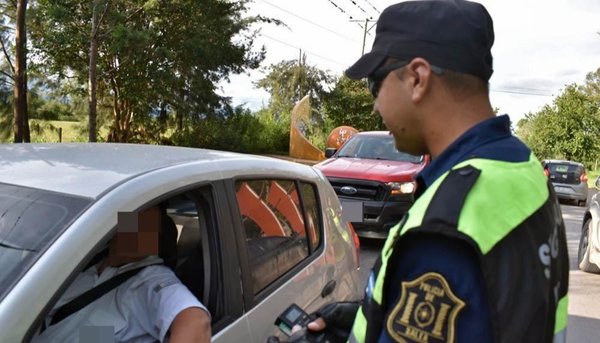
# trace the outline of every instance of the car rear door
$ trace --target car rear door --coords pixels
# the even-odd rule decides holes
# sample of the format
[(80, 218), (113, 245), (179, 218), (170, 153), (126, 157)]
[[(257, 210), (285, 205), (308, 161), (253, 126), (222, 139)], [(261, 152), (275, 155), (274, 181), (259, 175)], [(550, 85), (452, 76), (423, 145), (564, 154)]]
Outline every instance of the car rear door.
[(313, 311), (327, 302), (332, 301), (330, 295), (335, 287), (330, 284), (331, 292), (325, 287), (334, 277), (334, 264), (328, 264), (325, 255), (325, 245), (327, 239), (324, 235), (318, 192), (315, 184), (292, 179), (267, 177), (263, 178), (240, 178), (227, 183), (228, 194), (233, 194), (231, 205), (233, 227), (240, 259), (242, 285), (246, 320), (251, 332), (252, 342), (265, 342), (268, 336), (282, 334), (274, 325), (276, 319), (292, 302), (309, 311)]

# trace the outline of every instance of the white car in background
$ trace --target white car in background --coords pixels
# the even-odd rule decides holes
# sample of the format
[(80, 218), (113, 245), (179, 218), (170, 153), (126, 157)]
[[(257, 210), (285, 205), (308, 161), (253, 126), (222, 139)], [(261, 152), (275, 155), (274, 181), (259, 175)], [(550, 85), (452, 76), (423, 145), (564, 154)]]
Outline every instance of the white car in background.
[[(578, 253), (578, 266), (580, 270), (593, 273), (600, 273), (600, 196), (598, 192), (592, 196), (589, 206), (586, 210), (582, 222), (582, 230), (580, 238)], [(595, 182), (596, 188), (600, 188), (600, 177), (598, 177)]]
[(159, 146), (116, 144), (0, 144), (0, 330), (3, 342), (29, 341), (39, 330), (42, 320), (76, 275), (104, 251), (116, 229), (118, 212), (134, 212), (160, 203), (178, 232), (177, 254), (162, 258), (172, 260), (175, 273), (208, 308), (212, 315), (213, 342), (265, 342), (270, 335), (280, 335), (274, 320), (293, 302), (310, 312), (329, 302), (358, 300), (362, 294), (358, 271), (358, 240), (350, 225), (342, 221), (340, 204), (334, 191), (321, 173), (308, 166), (271, 158), (208, 150)]

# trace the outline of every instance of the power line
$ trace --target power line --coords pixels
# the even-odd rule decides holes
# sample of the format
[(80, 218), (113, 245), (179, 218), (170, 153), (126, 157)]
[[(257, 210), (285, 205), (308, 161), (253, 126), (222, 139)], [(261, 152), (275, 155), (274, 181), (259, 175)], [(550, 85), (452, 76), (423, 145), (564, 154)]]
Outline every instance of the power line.
[(328, 0), (331, 4), (343, 13), (349, 17), (349, 19), (353, 20), (353, 17), (340, 6), (336, 4), (336, 3), (331, 0)]
[(363, 0), (368, 4), (379, 14), (381, 13), (374, 5), (373, 6), (369, 0)]
[(545, 93), (543, 92), (548, 92), (551, 90), (545, 89), (533, 88), (514, 86), (505, 86), (504, 88), (521, 90), (537, 92), (540, 93), (538, 92)]
[(370, 16), (369, 19), (370, 19), (373, 17), (369, 15), (361, 6), (357, 4), (355, 0), (348, 0), (352, 3), (362, 11), (365, 15)]
[(540, 96), (548, 97), (552, 97), (554, 95), (548, 94), (544, 94), (527, 92), (515, 91), (511, 90), (495, 89), (490, 89), (490, 91), (495, 92), (506, 93), (523, 95)]
[(344, 10), (339, 6), (331, 0), (328, 0), (331, 4), (343, 13), (349, 16), (350, 19), (353, 19), (352, 16), (351, 16)]
[[(343, 13), (347, 15), (350, 19), (350, 21), (353, 21), (353, 17), (349, 14), (343, 9), (341, 7), (331, 0), (328, 0), (331, 4)], [(357, 23), (358, 26), (362, 29), (364, 28), (361, 25)], [(370, 34), (369, 35), (370, 37)]]
[(293, 45), (268, 35), (263, 34), (261, 35), (265, 37), (279, 43), (295, 49), (299, 49), (309, 54), (332, 63), (339, 65), (343, 67), (347, 67), (347, 64), (325, 57), (315, 53)]
[(339, 33), (333, 30), (314, 22), (310, 20), (293, 13), (287, 10), (269, 2), (265, 0), (261, 1), (267, 4), (282, 11), (299, 19), (309, 23), (322, 29), (327, 31), (340, 37), (351, 41), (355, 41), (354, 39)]

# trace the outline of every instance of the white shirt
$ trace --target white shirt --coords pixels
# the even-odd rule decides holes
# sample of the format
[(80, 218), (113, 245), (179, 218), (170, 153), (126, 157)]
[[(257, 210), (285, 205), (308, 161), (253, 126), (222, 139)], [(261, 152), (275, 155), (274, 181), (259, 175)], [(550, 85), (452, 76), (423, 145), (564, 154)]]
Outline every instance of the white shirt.
[[(143, 260), (116, 268), (108, 267), (98, 276), (96, 266), (87, 269), (78, 276), (59, 300), (52, 311), (51, 315), (60, 307), (86, 291), (102, 283), (116, 275), (141, 266), (147, 266), (132, 277), (84, 308), (55, 324), (48, 327), (38, 336), (33, 338), (33, 342), (80, 342), (80, 335), (84, 338), (89, 334), (90, 327), (101, 330), (102, 337), (108, 330), (114, 332), (114, 342), (165, 342), (166, 334), (177, 314), (186, 308), (195, 307), (208, 311), (167, 266), (155, 264), (162, 262), (160, 258), (152, 256)], [(50, 323), (50, 315), (45, 322)]]

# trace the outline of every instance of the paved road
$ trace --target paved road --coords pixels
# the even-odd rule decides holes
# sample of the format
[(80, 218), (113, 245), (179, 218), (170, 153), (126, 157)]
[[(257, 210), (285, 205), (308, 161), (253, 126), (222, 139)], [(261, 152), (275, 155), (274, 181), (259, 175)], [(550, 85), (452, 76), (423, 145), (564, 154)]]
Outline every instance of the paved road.
[[(581, 229), (584, 208), (563, 204), (561, 208), (567, 231), (567, 237), (570, 261), (569, 314), (569, 321), (567, 339), (568, 343), (577, 343), (600, 342), (600, 275), (585, 273), (578, 270), (577, 265), (577, 253)], [(361, 280), (365, 284), (369, 270), (373, 264), (383, 243), (375, 240), (361, 240)]]

